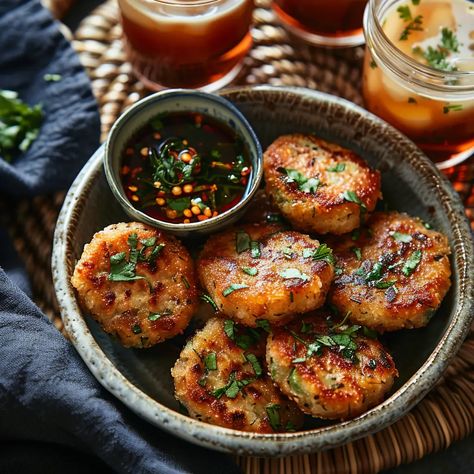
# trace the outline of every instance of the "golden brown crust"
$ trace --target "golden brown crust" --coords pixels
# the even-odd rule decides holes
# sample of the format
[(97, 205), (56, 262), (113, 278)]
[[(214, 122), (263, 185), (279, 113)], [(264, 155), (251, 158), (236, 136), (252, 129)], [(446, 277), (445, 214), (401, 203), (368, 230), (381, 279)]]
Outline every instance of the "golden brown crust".
[[(398, 373), (391, 357), (378, 341), (357, 334), (351, 338), (356, 346), (355, 355), (340, 349), (339, 342), (330, 347), (322, 344), (317, 352), (308, 357), (308, 345), (317, 342), (318, 337), (342, 333), (351, 327), (346, 325), (331, 329), (336, 323), (329, 318), (329, 313), (322, 309), (300, 320), (296, 320), (284, 328), (274, 328), (267, 342), (267, 362), (273, 379), (283, 393), (296, 402), (302, 411), (315, 417), (330, 419), (347, 419), (357, 416), (381, 402), (391, 388)], [(326, 344), (330, 344), (327, 339), (322, 339)]]
[[(78, 293), (81, 303), (102, 326), (106, 332), (116, 335), (122, 344), (127, 347), (148, 347), (181, 333), (188, 324), (197, 306), (197, 290), (193, 263), (186, 249), (177, 239), (151, 227), (137, 222), (114, 224), (95, 234), (91, 242), (85, 246), (81, 258), (77, 264), (71, 281)], [(110, 256), (124, 252), (126, 261), (130, 258), (130, 246), (128, 240), (131, 234), (137, 234), (137, 251), (143, 248), (142, 239), (155, 239), (155, 245), (164, 244), (154, 262), (138, 261), (135, 274), (145, 278), (133, 281), (109, 281), (109, 275), (111, 268)], [(149, 256), (155, 246), (144, 249), (144, 256)]]
[[(342, 234), (359, 227), (361, 220), (361, 205), (348, 201), (341, 196), (347, 191), (355, 192), (365, 207), (367, 212), (372, 212), (381, 193), (380, 173), (370, 168), (367, 163), (354, 152), (310, 135), (294, 134), (280, 137), (271, 144), (264, 154), (264, 172), (267, 192), (275, 205), (296, 229), (308, 232)], [(289, 181), (282, 168), (297, 170), (306, 177), (319, 179), (320, 183), (315, 193), (302, 192), (297, 183)], [(328, 171), (338, 165), (345, 167), (341, 172)]]
[[(295, 231), (283, 231), (278, 225), (264, 224), (248, 224), (210, 237), (206, 243), (200, 255), (197, 266), (199, 278), (202, 285), (214, 300), (221, 311), (238, 322), (255, 328), (257, 319), (267, 319), (271, 324), (280, 325), (294, 318), (297, 313), (303, 313), (319, 307), (323, 304), (334, 275), (333, 265), (323, 260), (316, 261), (304, 255), (304, 251), (319, 248), (319, 242)], [(260, 253), (259, 258), (253, 258), (250, 250), (238, 252), (237, 243), (238, 235), (247, 235), (251, 241), (257, 242)], [(246, 285), (226, 295), (232, 284)], [(300, 277), (288, 278), (288, 272), (299, 272)], [(257, 274), (251, 275), (245, 272), (249, 270)]]
[[(449, 289), (451, 272), (449, 258), (450, 251), (447, 238), (440, 233), (426, 228), (420, 219), (396, 212), (378, 212), (373, 214), (359, 234), (357, 240), (350, 235), (331, 240), (341, 274), (337, 276), (331, 289), (329, 299), (343, 314), (349, 310), (351, 320), (372, 328), (380, 332), (425, 326), (440, 304)], [(380, 278), (367, 279), (368, 272), (373, 268), (377, 261), (381, 264)], [(415, 264), (418, 256), (420, 261), (412, 271), (405, 269), (405, 263), (411, 259)], [(393, 286), (386, 288), (377, 288), (376, 286), (386, 286), (393, 281)], [(360, 261), (357, 256), (354, 249), (360, 249)], [(396, 241), (397, 233), (401, 234), (398, 238), (409, 242)]]
[[(207, 322), (206, 326), (195, 334), (182, 351), (172, 371), (175, 385), (175, 396), (187, 409), (191, 417), (213, 424), (229, 428), (260, 433), (271, 433), (277, 431), (287, 431), (301, 426), (303, 416), (293, 403), (282, 396), (266, 373), (265, 360), (265, 336), (260, 332), (256, 332), (261, 340), (257, 340), (245, 351), (224, 333), (224, 319), (214, 318)], [(251, 381), (234, 393), (217, 395), (215, 391), (229, 385), (232, 376), (237, 381)], [(245, 358), (252, 354), (257, 358), (263, 373), (257, 376), (252, 364)], [(273, 418), (273, 428), (268, 415), (267, 408), (277, 405), (277, 424)], [(206, 358), (211, 354), (215, 355), (215, 370), (206, 369)], [(236, 334), (245, 334), (247, 329), (234, 327)]]

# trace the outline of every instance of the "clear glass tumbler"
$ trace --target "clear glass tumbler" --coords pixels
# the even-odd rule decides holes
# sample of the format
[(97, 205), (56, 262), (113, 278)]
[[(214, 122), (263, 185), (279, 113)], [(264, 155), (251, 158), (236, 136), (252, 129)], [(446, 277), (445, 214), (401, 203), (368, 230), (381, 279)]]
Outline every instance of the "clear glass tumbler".
[(364, 9), (368, 0), (273, 0), (273, 9), (285, 27), (296, 36), (316, 46), (335, 47), (349, 47), (363, 44), (364, 40), (362, 25)]
[(136, 74), (145, 85), (154, 90), (171, 87), (195, 88), (207, 91), (214, 91), (224, 86), (234, 79), (241, 67), (243, 59), (252, 45), (252, 39), (249, 31), (253, 8), (253, 0), (189, 0), (185, 1), (165, 0), (119, 0), (126, 53)]

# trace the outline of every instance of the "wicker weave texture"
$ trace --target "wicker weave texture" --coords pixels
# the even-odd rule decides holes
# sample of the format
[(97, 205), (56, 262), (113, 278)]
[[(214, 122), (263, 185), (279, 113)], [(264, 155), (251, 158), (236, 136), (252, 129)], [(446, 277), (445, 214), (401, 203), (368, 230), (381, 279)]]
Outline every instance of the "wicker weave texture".
[[(240, 457), (236, 460), (246, 474), (349, 474), (374, 473), (419, 459), (428, 454), (444, 448), (474, 431), (474, 333), (472, 332), (435, 389), (406, 416), (391, 426), (375, 434), (336, 449), (313, 454), (274, 459)], [(361, 104), (360, 87), (362, 48), (336, 52), (314, 49), (294, 41), (278, 23), (270, 9), (268, 0), (258, 0), (256, 6), (253, 31), (254, 45), (237, 80), (236, 84), (264, 84), (304, 86), (331, 93)], [(117, 4), (114, 0), (108, 0), (84, 20), (75, 34), (73, 44), (89, 74), (101, 113), (103, 140), (120, 112), (147, 93), (143, 85), (135, 79), (123, 53)], [(36, 302), (61, 331), (62, 327), (52, 285), (50, 263), (52, 237), (57, 216), (65, 194), (59, 193), (54, 196), (40, 197), (20, 203), (11, 216), (11, 229), (16, 248), (24, 260), (31, 277)], [(474, 158), (465, 164), (445, 171), (462, 198), (474, 230)]]

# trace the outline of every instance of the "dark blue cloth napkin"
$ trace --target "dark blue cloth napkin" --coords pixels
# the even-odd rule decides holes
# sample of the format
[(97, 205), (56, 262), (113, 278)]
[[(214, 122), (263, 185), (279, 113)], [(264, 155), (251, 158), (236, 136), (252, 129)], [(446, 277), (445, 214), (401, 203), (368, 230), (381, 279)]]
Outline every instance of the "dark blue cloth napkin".
[[(194, 446), (159, 430), (139, 418), (102, 388), (88, 370), (72, 346), (55, 328), (17, 285), (28, 291), (26, 274), (4, 230), (0, 229), (0, 301), (0, 473), (121, 472), (171, 474), (184, 473), (238, 473), (237, 467), (227, 456)], [(58, 30), (57, 25), (38, 0), (0, 0), (0, 88), (18, 91), (20, 98), (30, 104), (42, 103), (45, 117), (39, 136), (29, 150), (10, 165), (0, 158), (0, 200), (7, 201), (67, 188), (83, 164), (98, 145), (100, 125), (97, 109), (88, 79), (71, 47)], [(62, 75), (60, 82), (44, 82), (43, 75), (48, 73)]]

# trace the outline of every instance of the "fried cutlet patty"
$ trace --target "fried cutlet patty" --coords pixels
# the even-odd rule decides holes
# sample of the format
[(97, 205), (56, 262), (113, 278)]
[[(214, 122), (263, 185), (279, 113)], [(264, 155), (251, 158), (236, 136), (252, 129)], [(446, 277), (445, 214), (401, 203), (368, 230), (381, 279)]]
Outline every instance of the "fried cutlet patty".
[(230, 320), (211, 318), (203, 329), (197, 332), (186, 344), (172, 370), (175, 387), (175, 396), (186, 408), (192, 417), (208, 423), (238, 430), (265, 433), (291, 431), (302, 426), (303, 415), (294, 404), (280, 393), (267, 374), (265, 363), (265, 336), (262, 331), (240, 327)]
[(271, 324), (280, 325), (294, 318), (297, 313), (303, 313), (320, 307), (324, 302), (334, 275), (331, 250), (308, 236), (295, 231), (283, 231), (278, 225), (266, 224), (248, 224), (211, 236), (207, 241), (199, 257), (197, 266), (200, 282), (215, 302), (220, 311), (236, 321), (248, 326), (255, 327), (259, 319), (267, 319)]
[(320, 310), (293, 322), (283, 328), (274, 328), (268, 339), (266, 356), (271, 376), (283, 393), (296, 402), (302, 411), (315, 417), (327, 419), (347, 419), (357, 416), (381, 402), (391, 388), (398, 373), (391, 357), (377, 340), (362, 336), (362, 327), (343, 324), (338, 326), (325, 310)]
[(451, 273), (449, 258), (450, 250), (447, 238), (441, 233), (427, 229), (421, 220), (399, 212), (378, 212), (373, 214), (364, 227), (354, 235), (348, 235), (332, 241), (339, 274), (336, 278), (330, 292), (329, 301), (343, 313), (350, 312), (350, 319), (354, 322), (370, 327), (380, 332), (425, 326), (442, 301), (450, 287), (450, 277)]
[(380, 173), (370, 168), (366, 162), (354, 152), (310, 135), (293, 134), (279, 137), (268, 148), (264, 154), (264, 173), (267, 193), (271, 198), (274, 204), (295, 229), (307, 232), (341, 234), (347, 233), (360, 226), (361, 218), (374, 209), (377, 201), (381, 195)]
[(111, 225), (96, 233), (90, 243), (85, 245), (83, 253), (74, 271), (71, 281), (78, 293), (81, 303), (100, 324), (107, 333), (114, 334), (125, 347), (148, 347), (179, 334), (186, 328), (197, 306), (197, 291), (193, 263), (186, 249), (177, 239), (151, 227), (138, 223), (131, 222)]

